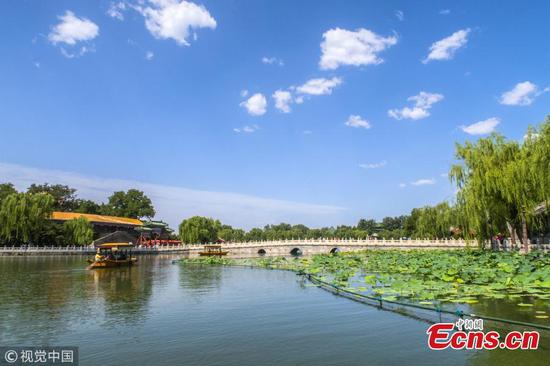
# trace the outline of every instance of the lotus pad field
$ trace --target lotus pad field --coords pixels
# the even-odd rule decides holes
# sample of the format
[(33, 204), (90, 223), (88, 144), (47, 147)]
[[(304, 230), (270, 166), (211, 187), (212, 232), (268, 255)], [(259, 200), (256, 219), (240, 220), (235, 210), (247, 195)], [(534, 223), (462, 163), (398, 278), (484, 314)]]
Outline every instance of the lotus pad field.
[[(399, 300), (429, 305), (447, 303), (474, 304), (485, 299), (500, 299), (513, 300), (517, 306), (526, 309), (532, 307), (534, 303), (548, 305), (550, 298), (550, 255), (539, 252), (523, 255), (516, 252), (498, 252), (475, 250), (459, 250), (455, 251), (435, 250), (375, 250), (359, 252), (318, 255), (307, 258), (265, 258), (238, 260), (213, 258), (192, 260), (207, 263), (252, 265), (261, 267), (287, 269), (310, 274), (345, 289), (361, 293), (378, 296), (386, 300)], [(547, 319), (548, 315), (538, 305), (536, 318)]]

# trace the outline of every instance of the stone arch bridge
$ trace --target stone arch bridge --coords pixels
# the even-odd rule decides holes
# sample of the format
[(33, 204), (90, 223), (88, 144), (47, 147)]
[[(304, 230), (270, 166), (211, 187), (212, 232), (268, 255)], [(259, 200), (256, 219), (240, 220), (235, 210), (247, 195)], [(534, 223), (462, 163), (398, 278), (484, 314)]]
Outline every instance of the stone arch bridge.
[[(369, 249), (460, 249), (468, 247), (475, 247), (477, 244), (471, 241), (446, 239), (442, 240), (423, 240), (411, 239), (407, 240), (345, 239), (294, 239), (290, 240), (268, 241), (260, 241), (237, 243), (226, 243), (222, 245), (223, 249), (229, 251), (229, 256), (232, 257), (283, 256), (325, 254), (338, 252), (357, 251)], [(188, 245), (187, 254), (191, 257), (198, 256), (203, 249), (203, 245)]]
[[(382, 240), (366, 239), (362, 240), (352, 239), (293, 239), (291, 240), (244, 242), (240, 243), (226, 243), (222, 245), (223, 249), (229, 251), (229, 256), (235, 258), (266, 256), (282, 256), (323, 254), (348, 251), (356, 251), (370, 249), (458, 249), (477, 246), (477, 242), (458, 240)], [(30, 246), (14, 247), (0, 247), (0, 255), (51, 255), (92, 254), (96, 252), (93, 246), (39, 247)], [(133, 254), (141, 254), (181, 253), (185, 257), (196, 257), (204, 249), (203, 245), (181, 245), (175, 245), (148, 247), (137, 247), (132, 249)]]

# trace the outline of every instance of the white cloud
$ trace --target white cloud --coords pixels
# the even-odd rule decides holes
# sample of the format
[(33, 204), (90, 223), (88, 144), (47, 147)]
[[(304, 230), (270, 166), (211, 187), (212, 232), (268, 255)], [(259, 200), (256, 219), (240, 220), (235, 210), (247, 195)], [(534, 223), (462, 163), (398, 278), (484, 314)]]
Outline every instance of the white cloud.
[(460, 30), (454, 33), (450, 36), (436, 42), (432, 44), (430, 48), (430, 52), (425, 60), (421, 61), (424, 63), (427, 63), (432, 60), (448, 60), (453, 58), (456, 51), (467, 44), (467, 37), (470, 32), (470, 28), (465, 28), (467, 29)]
[(444, 9), (440, 10), (439, 14), (443, 15), (447, 15), (451, 13), (451, 10), (449, 9)]
[(345, 123), (346, 126), (356, 128), (360, 128), (369, 129), (371, 128), (371, 124), (365, 119), (361, 118), (361, 116), (357, 115), (350, 115)]
[(117, 2), (111, 2), (107, 11), (107, 15), (110, 17), (121, 21), (124, 20), (124, 16), (123, 12), (127, 9), (126, 4), (125, 2), (121, 1)]
[(150, 60), (149, 61), (153, 59), (154, 57), (154, 53), (151, 51), (147, 51), (145, 55), (146, 60)]
[(54, 26), (48, 36), (48, 40), (55, 45), (59, 43), (63, 43), (72, 46), (79, 42), (92, 40), (99, 35), (99, 27), (87, 18), (79, 18), (72, 12), (67, 10), (64, 15), (58, 16), (60, 22)]
[(248, 90), (244, 89), (242, 91), (241, 89), (240, 96), (244, 98), (248, 96), (249, 93)]
[(223, 222), (234, 226), (248, 228), (283, 222), (300, 223), (310, 226), (330, 225), (335, 222), (343, 220), (347, 209), (342, 207), (298, 202), (260, 197), (236, 193), (207, 191), (129, 180), (90, 176), (64, 171), (40, 169), (11, 164), (0, 163), (0, 175), (3, 181), (11, 182), (20, 190), (24, 190), (32, 183), (66, 184), (77, 189), (79, 197), (94, 200), (98, 202), (105, 201), (112, 192), (134, 188), (141, 190), (151, 199), (157, 212), (157, 218), (162, 219), (169, 223), (173, 228), (177, 228), (182, 219), (196, 215), (218, 218)]
[(441, 173), (440, 176), (444, 178), (448, 178), (448, 173)]
[(313, 133), (311, 130), (304, 130), (303, 133), (305, 135), (309, 135)]
[(430, 114), (429, 110), (432, 106), (432, 105), (442, 100), (444, 97), (443, 95), (434, 93), (429, 93), (422, 91), (417, 95), (409, 97), (407, 100), (415, 103), (413, 108), (406, 107), (399, 109), (393, 109), (388, 111), (388, 115), (393, 118), (398, 120), (405, 119), (411, 119), (415, 120), (425, 118), (431, 115)]
[(401, 188), (403, 188), (407, 186), (407, 184), (405, 183), (400, 183), (399, 186)]
[(479, 135), (488, 134), (494, 131), (496, 127), (500, 122), (500, 118), (493, 117), (491, 118), (474, 123), (467, 126), (461, 126), (461, 129), (466, 133), (472, 135)]
[(395, 13), (396, 18), (400, 21), (403, 21), (404, 19), (404, 15), (403, 11), (399, 10), (396, 10)]
[(237, 133), (242, 133), (240, 132), (248, 133), (252, 133), (258, 130), (259, 130), (259, 126), (255, 124), (250, 126), (247, 125), (241, 128), (234, 128), (233, 131)]
[(139, 11), (144, 17), (146, 27), (153, 36), (158, 39), (174, 39), (179, 45), (189, 46), (188, 38), (191, 36), (196, 40), (196, 33), (191, 33), (194, 29), (206, 28), (215, 29), (217, 25), (216, 21), (204, 6), (187, 1), (171, 0), (149, 0), (150, 6), (135, 6), (135, 9)]
[(260, 116), (266, 113), (267, 101), (264, 95), (260, 93), (256, 93), (246, 100), (240, 103), (240, 106), (246, 108), (249, 114), (253, 116)]
[(432, 185), (433, 185), (436, 183), (435, 179), (419, 179), (419, 180), (409, 183), (414, 186)]
[(323, 40), (321, 44), (321, 49), (322, 53), (319, 65), (321, 69), (336, 69), (340, 66), (345, 65), (361, 66), (362, 65), (376, 65), (382, 63), (383, 59), (378, 56), (379, 53), (392, 46), (397, 43), (397, 36), (382, 37), (367, 29), (361, 28), (356, 31), (351, 31), (339, 28), (335, 28), (327, 31), (323, 34)]
[(283, 60), (280, 59), (275, 57), (265, 57), (265, 56), (261, 58), (262, 63), (271, 65), (274, 64), (280, 66), (284, 66), (284, 64)]
[(378, 163), (360, 164), (358, 166), (364, 169), (374, 169), (381, 168), (387, 165), (387, 163), (386, 161), (382, 161)]
[(286, 90), (277, 89), (272, 96), (274, 99), (276, 108), (285, 113), (290, 113), (291, 109), (290, 105), (293, 103), (298, 104), (302, 104), (307, 99), (312, 96), (323, 95), (328, 95), (332, 94), (333, 89), (342, 83), (342, 79), (338, 77), (334, 77), (330, 79), (320, 78), (311, 79), (299, 86), (291, 86)]
[(550, 88), (546, 88), (541, 91), (535, 84), (528, 81), (524, 81), (519, 83), (515, 85), (513, 89), (502, 94), (500, 101), (499, 99), (500, 104), (506, 105), (525, 106), (529, 105), (533, 102), (535, 98), (544, 93), (550, 90)]
[(91, 47), (83, 46), (77, 49), (69, 50), (68, 50), (63, 47), (60, 47), (60, 50), (63, 55), (68, 58), (73, 58), (82, 56), (87, 53), (91, 52), (95, 52), (95, 48)]
[(290, 113), (291, 111), (290, 105), (292, 102), (292, 96), (290, 92), (288, 91), (278, 90), (277, 89), (272, 96), (275, 101), (275, 107), (284, 113)]
[(304, 84), (296, 88), (296, 91), (301, 94), (316, 95), (322, 95), (331, 94), (334, 88), (342, 83), (342, 79), (338, 77), (334, 77), (330, 79), (320, 78), (310, 79)]

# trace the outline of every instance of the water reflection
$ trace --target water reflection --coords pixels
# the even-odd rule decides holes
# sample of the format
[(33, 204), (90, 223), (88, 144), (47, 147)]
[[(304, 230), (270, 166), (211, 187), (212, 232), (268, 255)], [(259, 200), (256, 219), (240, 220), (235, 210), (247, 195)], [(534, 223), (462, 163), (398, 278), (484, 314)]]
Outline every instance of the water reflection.
[(40, 337), (42, 343), (46, 343), (78, 326), (102, 323), (114, 325), (130, 322), (138, 323), (147, 317), (148, 305), (152, 295), (153, 281), (162, 281), (165, 276), (152, 276), (155, 266), (144, 258), (145, 265), (128, 268), (86, 270), (85, 257), (79, 257), (59, 256), (61, 257), (0, 257), (0, 313), (4, 320), (0, 329), (0, 341), (5, 342), (9, 339), (21, 342), (31, 337)]
[[(535, 311), (543, 311), (546, 313), (550, 314), (550, 301), (529, 296), (522, 296), (521, 298), (513, 299), (506, 299), (508, 298), (499, 299), (483, 298), (479, 303), (471, 304), (470, 307), (473, 313), (496, 316), (503, 318), (512, 319), (525, 322), (541, 324), (549, 326), (550, 324), (550, 319), (535, 318), (539, 314)], [(518, 305), (518, 303), (525, 303), (532, 304), (532, 306), (523, 307)]]
[(179, 276), (179, 283), (181, 288), (186, 289), (201, 289), (207, 292), (219, 289), (222, 281), (222, 274), (223, 266), (206, 266), (198, 264), (187, 264), (185, 265), (180, 265)]
[(148, 269), (142, 266), (134, 266), (136, 267), (93, 270), (89, 272), (92, 297), (100, 298), (103, 302), (105, 323), (115, 326), (120, 323), (133, 322), (141, 322), (147, 317), (148, 305), (152, 292), (152, 277), (147, 275)]
[[(478, 352), (471, 357), (471, 365), (486, 365), (509, 364), (513, 362), (517, 364), (530, 365), (541, 364), (548, 361), (543, 354), (550, 352), (550, 331), (512, 325), (508, 325), (504, 323), (489, 321), (484, 321), (484, 328), (487, 330), (497, 330), (502, 336), (514, 330), (522, 331), (527, 330), (537, 330), (540, 334), (539, 350), (535, 351), (529, 350), (524, 351), (518, 350), (497, 350), (489, 352)], [(537, 314), (536, 311), (544, 311), (550, 314), (550, 301), (531, 297), (523, 297), (520, 299), (486, 299), (475, 304), (470, 304), (470, 310), (474, 313), (516, 320), (524, 322), (547, 325), (550, 323), (547, 319), (536, 318)], [(523, 307), (516, 305), (520, 302), (532, 303), (533, 307)]]

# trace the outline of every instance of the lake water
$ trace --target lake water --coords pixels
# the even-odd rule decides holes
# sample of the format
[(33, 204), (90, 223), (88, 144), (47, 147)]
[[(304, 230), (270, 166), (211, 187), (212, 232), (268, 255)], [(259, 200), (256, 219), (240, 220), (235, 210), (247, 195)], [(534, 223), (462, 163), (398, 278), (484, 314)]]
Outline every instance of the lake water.
[(85, 270), (85, 258), (76, 256), (50, 257), (0, 257), (0, 345), (80, 346), (80, 365), (386, 365), (547, 365), (550, 361), (550, 332), (542, 332), (541, 348), (536, 351), (432, 351), (427, 348), (425, 332), (429, 324), (424, 321), (351, 301), (309, 285), (300, 277), (290, 272), (239, 268), (172, 264), (173, 255), (143, 256), (137, 266), (125, 269)]

